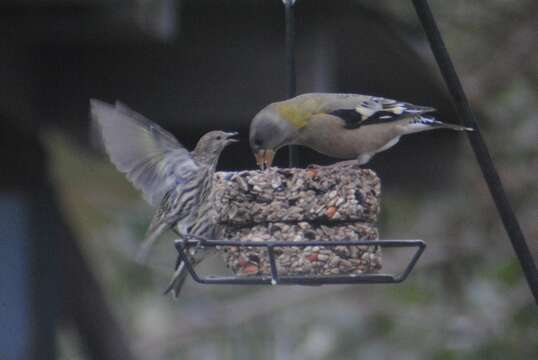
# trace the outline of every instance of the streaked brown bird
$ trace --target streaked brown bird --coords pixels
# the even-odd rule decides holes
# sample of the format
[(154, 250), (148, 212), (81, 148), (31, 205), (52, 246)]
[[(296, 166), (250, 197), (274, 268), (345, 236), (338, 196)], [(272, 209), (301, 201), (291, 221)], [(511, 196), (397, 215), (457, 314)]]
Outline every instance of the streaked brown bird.
[[(238, 140), (232, 138), (238, 134), (219, 131), (212, 131), (202, 136), (191, 153), (186, 149), (167, 131), (119, 102), (113, 105), (97, 100), (90, 100), (90, 114), (100, 132), (104, 147), (110, 158), (119, 171), (123, 172), (134, 186), (142, 191), (148, 203), (158, 207), (149, 226), (144, 240), (136, 257), (143, 262), (153, 244), (164, 231), (172, 228), (180, 237), (189, 234), (212, 238), (215, 234), (217, 227), (214, 218), (211, 195), (213, 175), (220, 155), (226, 146)], [(174, 275), (165, 293), (171, 290), (177, 298), (188, 272), (183, 263), (178, 261)], [(187, 250), (196, 265), (202, 260), (204, 251), (192, 248)]]

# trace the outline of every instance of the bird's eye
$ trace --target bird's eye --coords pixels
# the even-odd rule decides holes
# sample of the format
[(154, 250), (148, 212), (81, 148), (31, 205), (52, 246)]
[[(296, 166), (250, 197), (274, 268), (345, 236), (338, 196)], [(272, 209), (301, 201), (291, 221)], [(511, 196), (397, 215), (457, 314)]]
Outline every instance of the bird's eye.
[(254, 144), (258, 146), (261, 146), (263, 142), (260, 138), (255, 138), (254, 140)]
[(222, 139), (222, 135), (221, 137), (220, 135), (216, 137), (216, 140), (221, 140)]

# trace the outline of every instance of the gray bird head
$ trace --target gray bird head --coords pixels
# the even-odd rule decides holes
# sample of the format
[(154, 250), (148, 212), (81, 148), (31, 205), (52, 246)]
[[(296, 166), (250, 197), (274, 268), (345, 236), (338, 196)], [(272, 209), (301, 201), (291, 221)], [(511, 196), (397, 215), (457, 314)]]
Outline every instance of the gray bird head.
[(239, 134), (235, 132), (211, 131), (203, 135), (199, 140), (195, 148), (192, 152), (194, 159), (200, 162), (211, 165), (216, 165), (216, 164), (221, 153), (228, 144), (240, 141), (233, 137)]
[(276, 152), (284, 146), (292, 144), (297, 134), (297, 130), (288, 122), (281, 118), (277, 111), (275, 110), (273, 105), (269, 105), (258, 113), (253, 119), (250, 126), (249, 139), (251, 149), (255, 156), (258, 166), (263, 169), (272, 165), (273, 158)]

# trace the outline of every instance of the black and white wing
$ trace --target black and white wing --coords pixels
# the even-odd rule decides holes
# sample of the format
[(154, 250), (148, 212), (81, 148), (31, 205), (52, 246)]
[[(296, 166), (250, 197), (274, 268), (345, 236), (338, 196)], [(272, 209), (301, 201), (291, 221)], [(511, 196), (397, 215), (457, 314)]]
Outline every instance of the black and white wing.
[(322, 112), (336, 116), (345, 122), (345, 127), (350, 129), (359, 127), (365, 125), (383, 122), (391, 122), (405, 118), (436, 111), (433, 107), (420, 106), (405, 102), (379, 97), (356, 94), (313, 94), (321, 97), (322, 108)]
[(198, 166), (192, 158), (188, 150), (183, 147), (171, 133), (120, 103), (116, 103), (115, 106), (92, 98), (90, 102), (90, 113), (99, 130), (104, 147), (110, 158), (119, 171), (123, 172), (136, 188), (142, 191), (146, 200), (154, 206), (158, 206), (166, 192), (174, 186), (183, 184), (198, 170)]

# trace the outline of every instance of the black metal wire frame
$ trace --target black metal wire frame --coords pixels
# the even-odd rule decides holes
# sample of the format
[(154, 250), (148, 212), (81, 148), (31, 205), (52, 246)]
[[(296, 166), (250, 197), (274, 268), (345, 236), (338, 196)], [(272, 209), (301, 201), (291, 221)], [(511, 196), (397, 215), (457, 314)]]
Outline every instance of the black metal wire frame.
[[(271, 241), (263, 242), (228, 240), (211, 240), (200, 237), (187, 235), (183, 240), (176, 240), (175, 245), (180, 257), (194, 280), (199, 283), (206, 284), (251, 285), (314, 285), (337, 284), (352, 284), (399, 283), (404, 281), (411, 272), (425, 249), (426, 245), (422, 240), (369, 240), (315, 241)], [(380, 273), (352, 274), (328, 276), (294, 275), (280, 275), (277, 270), (275, 249), (289, 247), (306, 247), (308, 246), (322, 246), (326, 248), (332, 248), (338, 246), (375, 246), (391, 248), (406, 248), (413, 247), (417, 249), (405, 269), (400, 274), (386, 274)], [(185, 251), (192, 247), (208, 248), (225, 247), (261, 247), (267, 249), (271, 271), (271, 275), (241, 276), (201, 276), (197, 274), (191, 261)]]
[(421, 22), (428, 39), (432, 51), (455, 104), (458, 115), (461, 121), (465, 126), (471, 127), (476, 130), (468, 133), (469, 140), (498, 211), (506, 231), (509, 237), (535, 301), (538, 305), (538, 271), (532, 255), (530, 251), (516, 216), (506, 195), (504, 188), (491, 157), (487, 146), (482, 136), (475, 117), (472, 111), (458, 75), (452, 62), (427, 0), (412, 0), (417, 14)]

